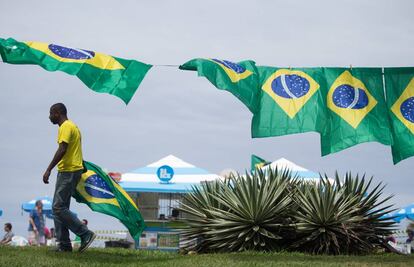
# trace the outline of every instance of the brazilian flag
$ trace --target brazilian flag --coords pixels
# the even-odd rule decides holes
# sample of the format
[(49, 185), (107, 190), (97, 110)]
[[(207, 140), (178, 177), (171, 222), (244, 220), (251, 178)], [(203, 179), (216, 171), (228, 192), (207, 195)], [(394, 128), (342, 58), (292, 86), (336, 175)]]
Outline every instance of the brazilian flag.
[(138, 239), (145, 227), (143, 219), (135, 203), (125, 191), (109, 176), (99, 167), (92, 163), (84, 161), (84, 164), (87, 171), (83, 173), (81, 179), (77, 185), (76, 190), (73, 196), (77, 202), (84, 203), (86, 204), (94, 211), (112, 216), (120, 220), (126, 227), (133, 238)]
[(252, 174), (256, 169), (259, 169), (271, 163), (271, 162), (264, 160), (264, 159), (253, 154), (251, 156), (251, 170)]
[(320, 133), (322, 155), (333, 153), (363, 142), (376, 141), (386, 145), (391, 145), (393, 141), (390, 129), (390, 123), (386, 106), (383, 88), (382, 73), (380, 68), (356, 68), (352, 69), (338, 68), (284, 68), (261, 66), (256, 66), (253, 61), (244, 61), (236, 63), (227, 60), (209, 59), (194, 59), (182, 65), (180, 69), (198, 71), (199, 76), (204, 76), (217, 88), (229, 91), (245, 104), (253, 114), (252, 125), (252, 137), (265, 137), (276, 136), (313, 131)]
[(408, 67), (406, 68), (385, 68), (385, 79), (387, 102), (392, 128), (392, 134), (394, 139), (394, 143), (392, 146), (392, 152), (394, 164), (409, 157), (414, 156), (414, 67)]
[(374, 141), (387, 145), (393, 144), (390, 128), (390, 123), (386, 106), (383, 87), (382, 68), (355, 68), (351, 69), (341, 68), (325, 68), (325, 75), (329, 88), (326, 98), (327, 107), (329, 113), (327, 129), (321, 136), (322, 156), (339, 151), (360, 143)]
[(180, 66), (180, 69), (198, 71), (198, 75), (205, 77), (217, 88), (229, 91), (248, 107), (253, 114), (252, 127), (252, 137), (263, 137), (276, 136), (309, 131), (324, 131), (325, 112), (322, 104), (324, 99), (319, 90), (324, 83), (323, 74), (320, 69), (288, 69), (269, 67), (257, 67), (253, 61), (249, 60), (236, 63), (221, 59), (205, 59), (200, 58), (191, 60)]
[(321, 133), (325, 130), (326, 124), (326, 113), (323, 92), (326, 91), (326, 85), (322, 68), (279, 68), (275, 67), (257, 66), (260, 79), (259, 91), (261, 91), (258, 110), (254, 114), (252, 121), (252, 137), (261, 137), (276, 136), (313, 131)]
[(199, 75), (207, 78), (215, 87), (229, 91), (248, 107), (253, 114), (252, 125), (252, 137), (264, 137), (275, 136), (312, 131), (323, 132), (326, 127), (326, 114), (323, 90), (327, 91), (322, 68), (312, 68), (292, 69), (258, 66), (252, 61), (244, 61), (236, 63), (227, 60), (211, 59), (194, 59), (179, 67), (185, 70), (197, 70)]
[(38, 42), (19, 42), (11, 38), (7, 39), (0, 38), (0, 53), (4, 62), (15, 64), (33, 64), (38, 65), (49, 71), (55, 71), (59, 70), (71, 75), (75, 75), (89, 88), (97, 92), (111, 94), (120, 98), (127, 104), (128, 104), (146, 74), (152, 66), (141, 62), (114, 57), (97, 52), (83, 49), (70, 48), (54, 44), (50, 44)]
[(206, 77), (216, 88), (229, 91), (248, 107), (251, 112), (255, 112), (257, 110), (259, 102), (258, 101), (260, 92), (257, 90), (258, 86), (258, 77), (255, 62), (249, 60), (236, 63), (231, 61), (213, 58), (209, 59), (198, 58), (189, 61), (179, 67), (181, 70), (188, 70), (197, 71), (199, 76)]

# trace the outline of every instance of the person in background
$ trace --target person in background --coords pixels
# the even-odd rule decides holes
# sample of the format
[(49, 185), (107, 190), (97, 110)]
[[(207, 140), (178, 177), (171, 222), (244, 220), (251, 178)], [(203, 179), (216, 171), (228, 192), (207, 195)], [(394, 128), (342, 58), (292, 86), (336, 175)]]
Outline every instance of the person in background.
[(414, 237), (414, 222), (413, 224), (412, 222), (408, 224), (407, 227), (406, 231), (408, 238), (406, 241), (406, 243), (411, 243), (413, 241)]
[(50, 228), (50, 240), (48, 241), (48, 245), (52, 246), (56, 246), (56, 241), (55, 230), (52, 226), (52, 228)]
[(407, 227), (406, 232), (408, 237), (406, 241), (406, 249), (407, 254), (411, 254), (413, 252), (414, 246), (413, 248), (412, 243), (414, 240), (414, 224), (412, 223), (410, 223)]
[(29, 236), (33, 236), (34, 233), (34, 240), (33, 244), (39, 245), (41, 246), (46, 244), (45, 234), (44, 230), (45, 226), (45, 219), (43, 211), (43, 204), (40, 199), (35, 202), (35, 210), (30, 211), (29, 220)]
[(48, 227), (45, 226), (44, 228), (44, 232), (46, 240), (51, 239), (51, 233)]
[(406, 233), (407, 231), (408, 240), (407, 238), (406, 243), (411, 243), (413, 241), (414, 237), (414, 231), (410, 229), (407, 229)]
[(391, 233), (390, 235), (386, 236), (384, 240), (385, 242), (385, 252), (394, 252), (396, 248), (397, 244), (397, 242), (395, 238)]
[(0, 242), (0, 245), (9, 245), (11, 242), (14, 235), (14, 233), (12, 231), (12, 227), (11, 223), (5, 223), (4, 228), (5, 234), (3, 238)]
[(55, 229), (52, 227), (50, 230), (50, 232), (51, 238), (55, 238), (56, 237), (55, 233)]
[(395, 238), (391, 233), (390, 235), (388, 235), (385, 239), (386, 242), (391, 242), (396, 244), (397, 242)]

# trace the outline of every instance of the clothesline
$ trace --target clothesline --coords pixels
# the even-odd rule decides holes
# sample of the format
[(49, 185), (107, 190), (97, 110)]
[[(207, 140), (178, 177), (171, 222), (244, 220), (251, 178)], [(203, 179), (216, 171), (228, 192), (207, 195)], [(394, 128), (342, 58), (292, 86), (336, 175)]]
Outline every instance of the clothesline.
[[(181, 65), (173, 64), (151, 64), (152, 66), (157, 67), (166, 67), (177, 68)], [(355, 66), (351, 64), (352, 65), (347, 66), (343, 66), (327, 67), (325, 68), (348, 68), (351, 70), (354, 68), (363, 68), (361, 67)], [(292, 69), (299, 68), (318, 68), (316, 67), (303, 67), (293, 66), (289, 66), (287, 67), (279, 67), (282, 68)], [(382, 70), (382, 75), (384, 75), (384, 67), (375, 67), (371, 66), (366, 68), (381, 68)], [(0, 62), (4, 62), (1, 57), (0, 58)], [(320, 68), (324, 68), (325, 67), (319, 66)]]
[[(157, 67), (172, 67), (177, 68), (181, 65), (171, 64), (152, 64), (152, 66)], [(351, 70), (354, 68), (361, 68), (363, 67), (359, 67), (352, 65), (350, 65), (345, 67), (346, 66), (338, 67), (339, 66), (332, 67), (325, 67), (328, 68), (348, 68)], [(297, 67), (287, 66), (289, 67), (284, 67), (288, 69), (303, 68), (316, 68), (314, 67)], [(371, 68), (380, 68), (382, 69), (382, 73), (380, 74), (384, 75), (384, 67), (368, 67)], [(320, 66), (320, 68), (325, 68), (321, 66)], [(1, 62), (1, 57), (0, 60)], [(282, 66), (281, 68), (283, 68)]]
[(152, 66), (159, 67), (177, 67), (177, 68), (181, 65), (166, 64), (155, 64)]

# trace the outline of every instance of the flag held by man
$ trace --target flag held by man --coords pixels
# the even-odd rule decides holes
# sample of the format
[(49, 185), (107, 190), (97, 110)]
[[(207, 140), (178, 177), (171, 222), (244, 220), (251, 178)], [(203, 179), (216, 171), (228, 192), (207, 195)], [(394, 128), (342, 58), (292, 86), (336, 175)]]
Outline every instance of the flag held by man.
[(117, 183), (98, 166), (90, 162), (84, 162), (86, 170), (82, 175), (81, 179), (76, 187), (76, 191), (73, 196), (76, 200), (78, 202), (87, 204), (92, 210), (112, 216), (120, 220), (126, 227), (133, 238), (138, 239), (145, 227), (144, 221), (135, 202), (130, 197)]

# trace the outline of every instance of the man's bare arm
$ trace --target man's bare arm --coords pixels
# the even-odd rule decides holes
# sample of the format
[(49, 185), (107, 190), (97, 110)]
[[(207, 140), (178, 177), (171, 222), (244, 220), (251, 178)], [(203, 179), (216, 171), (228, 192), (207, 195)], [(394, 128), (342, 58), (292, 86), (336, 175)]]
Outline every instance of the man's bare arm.
[(38, 230), (34, 222), (32, 217), (29, 217), (29, 222), (32, 226), (34, 232), (37, 232)]
[(67, 150), (68, 144), (64, 142), (61, 142), (53, 158), (43, 176), (43, 182), (46, 184), (50, 183), (49, 182), (49, 178), (51, 170), (52, 170), (63, 157), (65, 154)]

